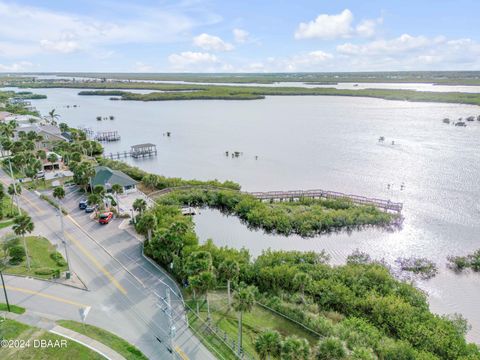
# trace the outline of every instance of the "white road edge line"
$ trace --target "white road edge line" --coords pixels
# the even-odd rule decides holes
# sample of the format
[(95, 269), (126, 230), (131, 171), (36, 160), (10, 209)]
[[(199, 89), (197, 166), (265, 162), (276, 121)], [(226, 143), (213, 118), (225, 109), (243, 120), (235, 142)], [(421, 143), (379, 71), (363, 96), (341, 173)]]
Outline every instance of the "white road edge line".
[(113, 360), (105, 354), (99, 350), (77, 339), (73, 338), (69, 336), (58, 332), (54, 330), (49, 330), (49, 332), (54, 334), (68, 339), (78, 343), (82, 345), (99, 354), (104, 357), (108, 360)]

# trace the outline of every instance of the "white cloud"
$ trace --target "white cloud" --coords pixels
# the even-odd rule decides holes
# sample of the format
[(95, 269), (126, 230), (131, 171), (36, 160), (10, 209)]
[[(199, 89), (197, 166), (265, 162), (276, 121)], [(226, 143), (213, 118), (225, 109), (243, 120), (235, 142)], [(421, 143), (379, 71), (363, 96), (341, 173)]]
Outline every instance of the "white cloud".
[(197, 17), (183, 14), (181, 9), (177, 10), (174, 6), (143, 8), (139, 6), (132, 6), (122, 20), (107, 20), (99, 18), (43, 9), (38, 7), (19, 5), (0, 0), (0, 35), (1, 43), (0, 56), (19, 57), (45, 52), (52, 52), (69, 53), (79, 50), (84, 50), (93, 53), (92, 49), (104, 49), (105, 46), (128, 43), (163, 43), (172, 42), (185, 38), (191, 29), (205, 21), (210, 22), (212, 18), (203, 19), (201, 14)]
[(241, 44), (247, 42), (249, 38), (249, 32), (248, 32), (245, 30), (237, 28), (235, 28), (234, 30), (233, 28), (233, 33), (235, 42)]
[(353, 71), (369, 70), (373, 71), (392, 70), (453, 70), (476, 69), (480, 66), (480, 44), (471, 39), (448, 39), (443, 36), (431, 37), (404, 34), (396, 38), (376, 40), (362, 44), (345, 43), (337, 46), (337, 64), (348, 68)]
[(349, 9), (345, 9), (341, 13), (332, 15), (326, 14), (319, 14), (315, 20), (300, 23), (294, 34), (295, 39), (308, 39), (312, 38), (327, 39), (347, 38), (353, 36), (370, 37), (375, 34), (377, 25), (383, 23), (383, 18), (373, 19), (366, 19), (354, 26), (354, 18), (353, 14)]
[(187, 51), (176, 54), (171, 54), (168, 58), (168, 60), (174, 69), (178, 69), (185, 70), (194, 69), (199, 66), (209, 66), (213, 64), (220, 63), (216, 55), (204, 52), (195, 52)]
[(371, 37), (375, 34), (377, 25), (382, 24), (383, 22), (383, 18), (381, 17), (377, 19), (367, 19), (362, 21), (357, 25), (355, 29), (357, 34), (360, 36), (365, 37)]
[(18, 72), (25, 71), (31, 68), (33, 65), (32, 63), (25, 61), (20, 61), (22, 62), (13, 63), (9, 65), (0, 64), (0, 71), (9, 72)]
[(58, 40), (54, 41), (45, 39), (40, 40), (40, 46), (45, 50), (67, 54), (81, 49), (80, 44), (75, 40), (76, 36), (72, 34), (66, 33), (62, 34), (62, 38)]
[(214, 51), (229, 51), (234, 49), (233, 45), (224, 41), (219, 37), (211, 35), (204, 33), (194, 37), (193, 41), (194, 45), (201, 48), (205, 50)]
[(422, 36), (412, 36), (408, 34), (404, 34), (396, 38), (387, 40), (377, 40), (361, 45), (356, 45), (351, 43), (347, 43), (337, 46), (337, 51), (340, 53), (349, 55), (356, 54), (365, 54), (369, 55), (382, 54), (393, 54), (417, 50), (445, 42), (445, 37), (437, 37), (432, 39)]
[(332, 39), (342, 37), (346, 37), (350, 35), (352, 30), (353, 14), (349, 9), (345, 9), (339, 14), (334, 15), (322, 14), (318, 15), (316, 19), (307, 23), (300, 23), (295, 33), (295, 38), (298, 39), (319, 38), (324, 39)]

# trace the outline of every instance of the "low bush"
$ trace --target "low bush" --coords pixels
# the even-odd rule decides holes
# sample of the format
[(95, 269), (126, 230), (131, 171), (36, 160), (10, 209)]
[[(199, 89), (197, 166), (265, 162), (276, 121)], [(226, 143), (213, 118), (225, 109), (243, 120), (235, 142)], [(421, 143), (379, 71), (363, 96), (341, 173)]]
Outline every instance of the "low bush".
[(10, 261), (9, 259), (10, 264), (15, 265), (21, 263), (24, 259), (26, 255), (24, 247), (20, 245), (14, 245), (8, 248), (8, 254), (10, 257)]
[(54, 273), (55, 269), (44, 267), (43, 268), (39, 268), (34, 271), (36, 275), (52, 275)]

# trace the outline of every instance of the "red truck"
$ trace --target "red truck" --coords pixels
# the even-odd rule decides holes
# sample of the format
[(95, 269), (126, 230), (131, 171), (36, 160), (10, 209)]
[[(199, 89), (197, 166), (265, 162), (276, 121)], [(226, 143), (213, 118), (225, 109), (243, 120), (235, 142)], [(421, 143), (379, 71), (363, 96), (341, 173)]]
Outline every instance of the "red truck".
[(102, 224), (107, 224), (111, 221), (113, 217), (113, 213), (111, 212), (104, 212), (106, 213), (102, 213), (99, 217), (99, 223)]

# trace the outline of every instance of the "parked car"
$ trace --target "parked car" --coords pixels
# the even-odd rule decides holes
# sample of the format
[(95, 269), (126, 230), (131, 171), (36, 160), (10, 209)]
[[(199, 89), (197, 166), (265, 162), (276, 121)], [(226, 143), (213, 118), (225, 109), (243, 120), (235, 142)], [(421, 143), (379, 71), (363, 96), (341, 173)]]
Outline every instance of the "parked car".
[(87, 208), (88, 204), (87, 200), (81, 200), (79, 203), (79, 209), (84, 210)]
[(85, 208), (85, 212), (87, 213), (91, 213), (95, 211), (96, 210), (96, 206), (91, 205), (87, 205)]
[(40, 179), (45, 177), (45, 172), (43, 171), (39, 171), (35, 176), (35, 178)]
[(99, 223), (102, 224), (107, 224), (111, 221), (113, 217), (113, 213), (111, 212), (104, 212), (106, 213), (102, 213), (99, 218)]

